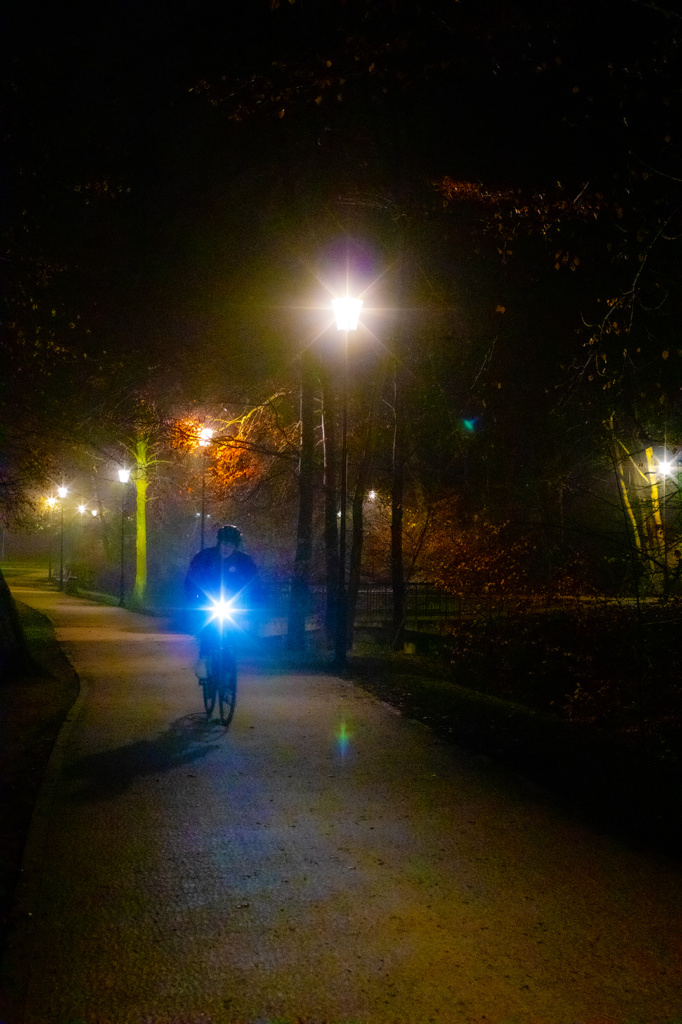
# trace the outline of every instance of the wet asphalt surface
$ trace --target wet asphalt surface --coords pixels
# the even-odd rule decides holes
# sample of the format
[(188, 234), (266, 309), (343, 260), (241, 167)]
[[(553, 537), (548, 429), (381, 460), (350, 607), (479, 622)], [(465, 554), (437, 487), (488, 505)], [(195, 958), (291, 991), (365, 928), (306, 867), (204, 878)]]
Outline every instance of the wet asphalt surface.
[(629, 849), (555, 810), (541, 790), (434, 738), (430, 732), (335, 676), (282, 673), (264, 661), (244, 665), (231, 729), (206, 720), (193, 671), (193, 639), (167, 631), (162, 621), (26, 585), (15, 586), (14, 597), (46, 613), (81, 680), (81, 694), (60, 735), (36, 811), (18, 901), (20, 926), (12, 952), (9, 984), (25, 995), (24, 1013), (2, 1024), (258, 1024), (274, 1021), (480, 1024), (667, 1024), (682, 1017), (682, 869), (666, 860)]

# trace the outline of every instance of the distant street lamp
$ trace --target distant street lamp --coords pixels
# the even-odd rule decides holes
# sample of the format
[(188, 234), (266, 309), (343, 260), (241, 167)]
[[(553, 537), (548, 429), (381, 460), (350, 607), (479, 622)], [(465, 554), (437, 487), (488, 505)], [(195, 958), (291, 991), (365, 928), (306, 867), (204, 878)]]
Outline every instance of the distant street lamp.
[(214, 430), (203, 426), (199, 433), (199, 445), (202, 449), (202, 488), (201, 511), (201, 536), (200, 549), (204, 550), (205, 526), (205, 492), (206, 460), (207, 450), (210, 445)]
[(63, 557), (64, 551), (64, 500), (69, 490), (63, 485), (58, 488), (58, 493), (60, 500), (60, 560), (59, 589), (62, 590), (64, 582), (64, 561)]
[(130, 478), (130, 470), (124, 469), (120, 469), (117, 474), (122, 485), (121, 510), (121, 528), (120, 551), (120, 574), (119, 597), (119, 608), (124, 606), (125, 589), (124, 566), (124, 531), (125, 501), (126, 491), (125, 486)]
[(341, 459), (341, 490), (338, 599), (335, 645), (335, 665), (341, 669), (347, 665), (347, 654), (348, 612), (346, 582), (346, 529), (347, 497), (347, 421), (348, 361), (348, 332), (357, 330), (363, 300), (346, 297), (333, 300), (332, 305), (338, 330), (345, 333), (342, 384), (342, 436)]

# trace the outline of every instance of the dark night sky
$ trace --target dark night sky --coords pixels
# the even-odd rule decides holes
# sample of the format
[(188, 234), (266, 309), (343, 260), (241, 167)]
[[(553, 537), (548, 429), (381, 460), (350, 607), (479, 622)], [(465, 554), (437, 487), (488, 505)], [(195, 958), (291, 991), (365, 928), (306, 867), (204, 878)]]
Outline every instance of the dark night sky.
[[(656, 158), (666, 115), (662, 103), (671, 71), (660, 64), (660, 83), (642, 76), (657, 61), (665, 18), (643, 3), (597, 3), (563, 0), (553, 4), (487, 0), (421, 3), (284, 3), (274, 12), (265, 0), (237, 5), (207, 2), (140, 3), (119, 1), (94, 12), (89, 4), (17, 4), (6, 15), (5, 89), (9, 221), (26, 220), (35, 252), (78, 269), (70, 283), (89, 310), (102, 344), (141, 347), (185, 339), (192, 345), (230, 329), (243, 346), (244, 302), (252, 304), (247, 319), (256, 320), (253, 303), (284, 293), (300, 270), (295, 255), (287, 262), (289, 219), (287, 172), (311, 195), (310, 208), (327, 208), (344, 184), (400, 190), (418, 179), (425, 185), (441, 174), (544, 191), (559, 187), (573, 194), (585, 185), (608, 192), (634, 151)], [(343, 105), (334, 102), (336, 84), (316, 106), (314, 92), (327, 60), (331, 76), (343, 75)], [(263, 73), (287, 94), (283, 119), (259, 87)], [(240, 103), (246, 108), (240, 124), (228, 117)], [(200, 81), (211, 83), (210, 94), (196, 89)]]

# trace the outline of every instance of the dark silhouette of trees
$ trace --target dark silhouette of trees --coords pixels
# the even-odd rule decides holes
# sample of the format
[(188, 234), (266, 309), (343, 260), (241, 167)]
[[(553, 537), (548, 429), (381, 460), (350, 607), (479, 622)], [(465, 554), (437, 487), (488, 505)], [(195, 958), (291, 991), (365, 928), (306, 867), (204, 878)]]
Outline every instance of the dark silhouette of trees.
[[(223, 446), (212, 449), (208, 480), (219, 507), (240, 508), (284, 494), (293, 591), (291, 639), (301, 641), (303, 595), (311, 580), (327, 577), (327, 630), (332, 631), (338, 575), (339, 380), (320, 309), (350, 267), (363, 287), (372, 282), (363, 343), (352, 354), (349, 399), (349, 492), (352, 496), (351, 601), (361, 583), (363, 529), (374, 530), (363, 496), (374, 477), (392, 498), (383, 570), (395, 589), (393, 640), (403, 645), (405, 584), (448, 539), (457, 553), (472, 520), (502, 551), (536, 537), (535, 579), (555, 577), (561, 566), (592, 564), (599, 578), (633, 545), (640, 568), (674, 580), (679, 523), (671, 476), (664, 495), (654, 472), (665, 447), (673, 457), (680, 445), (679, 273), (680, 265), (679, 16), (672, 10), (642, 3), (570, 4), (531, 10), (524, 3), (376, 2), (305, 4), (298, 2), (244, 9), (240, 33), (227, 13), (207, 3), (185, 24), (170, 10), (162, 28), (141, 21), (137, 39), (105, 45), (94, 24), (81, 28), (93, 46), (76, 62), (70, 24), (47, 19), (4, 76), (12, 210), (2, 242), (9, 283), (2, 324), (6, 371), (0, 389), (0, 499), (6, 519), (24, 516), (32, 495), (89, 438), (107, 393), (167, 394), (173, 411), (229, 407), (226, 420), (263, 409), (263, 395), (284, 395), (276, 415), (259, 430), (226, 431)], [(301, 415), (294, 409), (292, 365), (304, 347), (312, 346)], [(112, 415), (101, 443), (120, 445), (132, 433)], [(114, 73), (116, 45), (130, 57), (128, 83)], [(42, 70), (61, 86), (43, 102)], [(393, 370), (373, 398), (375, 381), (392, 359)]]

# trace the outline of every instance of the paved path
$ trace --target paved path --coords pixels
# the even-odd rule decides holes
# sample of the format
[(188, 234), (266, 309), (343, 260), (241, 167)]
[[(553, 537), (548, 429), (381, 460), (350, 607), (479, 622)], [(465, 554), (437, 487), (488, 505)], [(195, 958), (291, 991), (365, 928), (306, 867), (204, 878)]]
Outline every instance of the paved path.
[(682, 1015), (682, 872), (672, 864), (627, 850), (554, 812), (539, 792), (481, 760), (469, 758), (337, 677), (251, 670), (243, 673), (235, 718), (229, 731), (205, 721), (191, 667), (195, 653), (190, 638), (165, 632), (158, 620), (19, 585), (14, 596), (48, 614), (82, 682), (82, 693), (59, 740), (35, 819), (21, 900), (25, 916), (17, 952), (28, 970), (25, 1024), (254, 1024), (269, 1021), (473, 1024), (668, 1024)]

